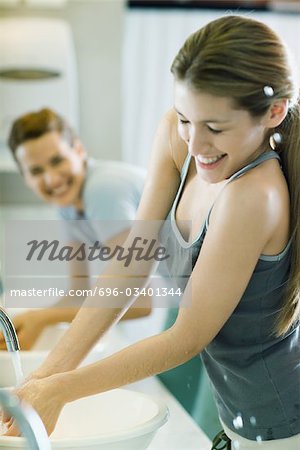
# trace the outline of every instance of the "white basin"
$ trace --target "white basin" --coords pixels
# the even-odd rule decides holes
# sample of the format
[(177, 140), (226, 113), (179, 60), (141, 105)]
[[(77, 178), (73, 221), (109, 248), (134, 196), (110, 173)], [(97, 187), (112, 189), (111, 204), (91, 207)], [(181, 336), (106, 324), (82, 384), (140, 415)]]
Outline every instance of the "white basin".
[[(168, 409), (165, 404), (145, 394), (123, 389), (117, 389), (104, 393), (82, 399), (66, 405), (60, 417), (56, 428), (51, 437), (52, 450), (60, 449), (69, 450), (143, 450), (148, 447), (156, 432), (168, 419)], [(22, 450), (26, 448), (24, 438), (17, 438), (0, 436), (0, 450)]]
[[(39, 367), (44, 360), (51, 349), (55, 346), (66, 330), (68, 326), (67, 324), (58, 324), (60, 325), (50, 326), (45, 329), (32, 349), (28, 351), (20, 351), (21, 363), (24, 375), (26, 377), (34, 370)], [(10, 354), (6, 351), (0, 351), (0, 387), (5, 387), (14, 386), (16, 382), (15, 374)], [(110, 341), (110, 335), (109, 334), (100, 340), (102, 341), (96, 344), (96, 345), (83, 362), (82, 365), (92, 363), (104, 357), (106, 351)]]

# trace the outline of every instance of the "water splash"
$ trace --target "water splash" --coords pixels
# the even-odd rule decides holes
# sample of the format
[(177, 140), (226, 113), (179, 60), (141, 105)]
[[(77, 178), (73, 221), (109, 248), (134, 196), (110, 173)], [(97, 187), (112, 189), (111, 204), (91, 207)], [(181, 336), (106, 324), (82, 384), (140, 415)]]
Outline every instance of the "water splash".
[(262, 443), (262, 436), (258, 435), (257, 437), (256, 435), (256, 440), (258, 443)]
[(24, 381), (24, 377), (21, 363), (20, 352), (18, 351), (14, 351), (16, 352), (10, 352), (11, 357), (14, 368), (16, 380), (16, 386), (18, 386)]
[(233, 426), (237, 429), (239, 429), (243, 428), (243, 421), (241, 413), (238, 413), (236, 418), (233, 419)]
[(250, 422), (252, 426), (256, 426), (256, 418), (253, 416), (250, 417)]

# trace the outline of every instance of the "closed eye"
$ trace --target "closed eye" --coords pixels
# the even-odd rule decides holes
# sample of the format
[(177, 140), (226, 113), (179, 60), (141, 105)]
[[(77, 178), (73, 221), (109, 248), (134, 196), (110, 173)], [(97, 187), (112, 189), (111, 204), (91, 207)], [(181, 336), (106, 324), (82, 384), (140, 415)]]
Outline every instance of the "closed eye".
[(224, 130), (219, 130), (209, 127), (211, 126), (206, 125), (209, 131), (214, 134), (218, 134), (222, 132)]
[[(211, 127), (208, 125), (206, 125), (207, 128), (211, 133), (216, 134), (222, 133), (223, 130), (221, 130), (215, 129)], [(180, 118), (178, 118), (179, 122), (184, 125), (191, 123), (187, 120)]]

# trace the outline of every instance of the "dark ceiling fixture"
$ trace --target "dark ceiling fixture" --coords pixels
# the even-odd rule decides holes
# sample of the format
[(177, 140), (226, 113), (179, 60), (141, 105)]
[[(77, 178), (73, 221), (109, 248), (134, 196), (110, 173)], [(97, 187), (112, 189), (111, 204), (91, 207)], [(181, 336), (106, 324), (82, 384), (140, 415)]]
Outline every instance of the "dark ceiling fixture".
[(128, 0), (127, 5), (132, 8), (136, 7), (147, 8), (185, 8), (183, 9), (197, 8), (222, 9), (227, 8), (250, 9), (264, 9), (264, 10), (268, 9), (269, 0)]

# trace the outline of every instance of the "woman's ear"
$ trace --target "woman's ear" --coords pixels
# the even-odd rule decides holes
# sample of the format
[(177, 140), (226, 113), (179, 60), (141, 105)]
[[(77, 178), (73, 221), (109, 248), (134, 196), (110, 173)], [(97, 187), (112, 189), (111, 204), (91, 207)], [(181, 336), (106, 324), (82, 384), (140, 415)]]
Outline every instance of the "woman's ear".
[(268, 128), (276, 128), (282, 123), (286, 116), (288, 111), (288, 99), (279, 99), (275, 101), (274, 101), (270, 108), (269, 109), (266, 118), (266, 124)]

